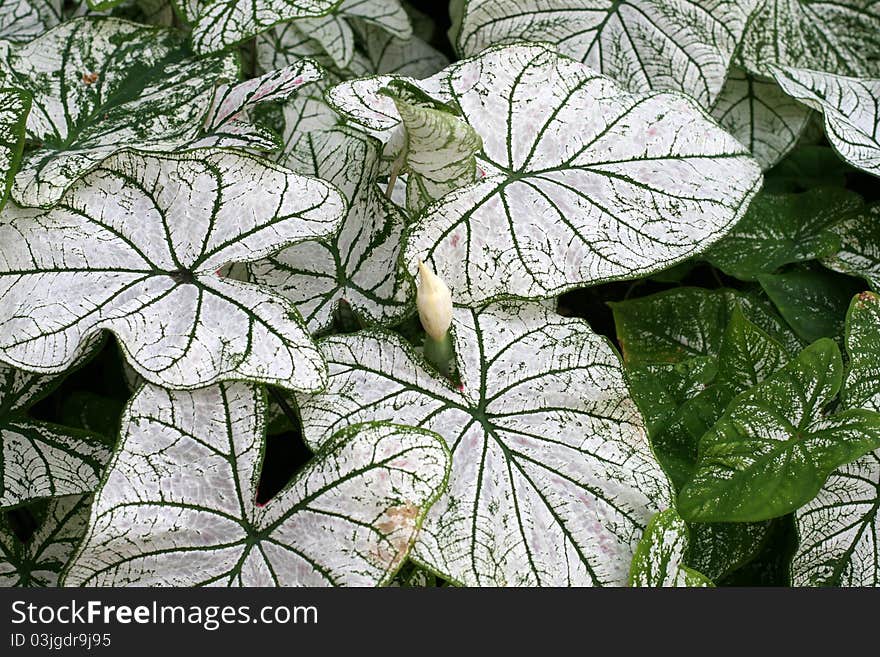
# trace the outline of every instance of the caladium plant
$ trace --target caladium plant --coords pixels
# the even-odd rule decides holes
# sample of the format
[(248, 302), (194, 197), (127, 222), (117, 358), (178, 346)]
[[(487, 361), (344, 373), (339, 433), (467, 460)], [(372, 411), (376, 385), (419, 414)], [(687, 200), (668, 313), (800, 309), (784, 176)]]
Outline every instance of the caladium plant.
[(399, 0), (0, 0), (0, 586), (571, 586), (880, 585), (880, 332), (880, 121), (880, 9), (865, 0), (453, 0), (449, 3)]

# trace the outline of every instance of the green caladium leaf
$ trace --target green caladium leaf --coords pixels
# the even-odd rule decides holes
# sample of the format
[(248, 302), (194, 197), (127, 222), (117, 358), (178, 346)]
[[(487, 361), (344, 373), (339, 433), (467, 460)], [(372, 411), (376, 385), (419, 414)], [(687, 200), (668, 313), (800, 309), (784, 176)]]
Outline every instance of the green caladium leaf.
[(310, 158), (302, 160), (288, 160), (286, 164), (300, 173), (317, 176), (334, 184), (348, 200), (348, 211), (339, 231), (325, 240), (303, 242), (285, 249), (267, 259), (252, 263), (249, 267), (252, 280), (283, 295), (295, 303), (313, 333), (329, 328), (340, 305), (344, 303), (369, 323), (387, 323), (400, 319), (410, 308), (411, 284), (400, 278), (397, 265), (400, 253), (404, 219), (399, 210), (385, 198), (376, 183), (381, 159), (380, 145), (370, 137), (349, 128), (342, 127), (308, 136)]
[(689, 544), (689, 535), (687, 525), (674, 510), (669, 509), (654, 516), (648, 525), (634, 555), (629, 576), (629, 585), (636, 587), (698, 587), (713, 586), (712, 581), (700, 573), (684, 565), (683, 560)]
[(761, 0), (750, 16), (740, 49), (739, 58), (741, 65), (752, 73), (769, 77), (773, 65), (794, 66), (851, 75), (860, 75), (871, 71), (875, 64), (871, 61), (880, 50), (880, 8), (873, 2), (862, 0), (842, 0), (832, 3), (821, 0)]
[(763, 191), (771, 193), (787, 193), (805, 191), (819, 187), (846, 187), (847, 174), (855, 170), (840, 159), (831, 147), (811, 144), (800, 144), (770, 171), (766, 173)]
[(110, 450), (102, 438), (92, 433), (32, 419), (27, 414), (29, 408), (52, 391), (60, 382), (59, 377), (47, 376), (22, 371), (6, 365), (0, 365), (0, 508), (20, 505), (33, 499), (90, 492), (97, 486), (102, 468), (109, 458)]
[(183, 12), (193, 24), (192, 43), (197, 53), (204, 54), (215, 52), (245, 40), (267, 30), (277, 24), (291, 20), (325, 15), (338, 5), (341, 0), (185, 0)]
[(458, 116), (452, 108), (432, 99), (416, 87), (401, 80), (392, 80), (386, 88), (380, 92), (391, 98), (400, 116), (403, 129), (403, 143), (391, 174), (407, 173), (406, 197), (408, 210), (415, 214), (433, 201), (458, 188), (474, 182), (477, 175), (476, 155), (482, 148), (482, 140), (475, 130)]
[[(449, 69), (417, 85), (430, 95), (457, 106), (483, 140), (477, 182), (454, 191), (426, 209), (410, 229), (404, 256), (408, 271), (415, 272), (418, 260), (425, 260), (452, 289), (456, 301), (469, 306), (506, 296), (541, 298), (555, 296), (570, 288), (662, 270), (709, 246), (738, 220), (762, 181), (759, 168), (740, 145), (683, 96), (668, 93), (630, 94), (589, 68), (538, 45), (491, 48), (478, 57), (453, 64)], [(375, 129), (390, 131), (399, 120), (392, 102), (376, 103), (369, 84), (340, 85), (328, 98), (336, 108)], [(578, 131), (567, 128), (577, 115)]]
[(773, 273), (785, 264), (816, 259), (833, 254), (840, 249), (840, 239), (831, 226), (853, 214), (862, 206), (860, 195), (842, 189), (820, 188), (801, 194), (774, 195), (761, 193), (754, 199), (744, 217), (731, 232), (710, 248), (702, 257), (729, 275), (747, 281), (755, 281), (760, 274)]
[(60, 574), (84, 535), (92, 501), (92, 495), (68, 495), (51, 499), (43, 516), (43, 520), (27, 542), (23, 542), (16, 534), (7, 516), (0, 512), (0, 587), (53, 587), (57, 585)]
[(469, 0), (463, 4), (463, 13), (456, 41), (459, 52), (466, 56), (474, 55), (494, 44), (516, 41), (551, 42), (563, 53), (619, 81), (632, 91), (664, 89), (681, 91), (696, 98), (701, 105), (708, 107), (721, 90), (731, 58), (744, 32), (749, 14), (755, 4), (753, 0), (677, 0), (673, 2), (653, 0), (622, 0), (618, 2), (599, 0), (487, 0)]
[(256, 504), (257, 486), (263, 459), (266, 403), (259, 387), (241, 383), (224, 383), (192, 392), (174, 392), (147, 385), (137, 393), (123, 419), (122, 438), (95, 499), (85, 539), (66, 572), (64, 585), (121, 586), (192, 585), (277, 586), (377, 585), (387, 583), (405, 561), (425, 513), (444, 486), (449, 464), (448, 451), (435, 434), (419, 429), (375, 422), (350, 428), (335, 436), (291, 482), (265, 505)]
[(744, 522), (764, 520), (789, 513), (811, 500), (834, 469), (880, 446), (880, 415), (869, 411), (851, 410), (829, 415), (822, 410), (834, 399), (840, 388), (843, 368), (839, 350), (832, 340), (822, 339), (803, 350), (796, 359), (764, 381), (735, 398), (718, 422), (701, 438), (698, 468), (694, 478), (679, 493), (677, 508), (685, 520), (712, 522), (725, 521)]
[(326, 338), (321, 344), (331, 369), (326, 392), (298, 399), (305, 438), (311, 445), (320, 445), (341, 428), (368, 418), (425, 427), (442, 435), (453, 453), (449, 487), (427, 516), (412, 558), (452, 582), (467, 585), (625, 585), (633, 552), (651, 515), (669, 505), (669, 484), (650, 450), (641, 418), (629, 395), (618, 359), (605, 338), (594, 335), (583, 321), (562, 318), (539, 304), (517, 302), (490, 305), (478, 311), (458, 307), (454, 314), (454, 345), (462, 384), (458, 389), (430, 369), (399, 336), (377, 330)]
[[(842, 466), (832, 474), (814, 499), (796, 512), (795, 517), (800, 542), (791, 566), (792, 584), (796, 586), (814, 585), (837, 586), (880, 586), (880, 558), (877, 553), (880, 542), (880, 450), (876, 450), (851, 463)], [(850, 359), (841, 399), (843, 408), (860, 408), (880, 412), (880, 373), (877, 366), (880, 361), (880, 299), (876, 294), (865, 292), (853, 298), (847, 317), (846, 346)]]
[(838, 338), (842, 336), (846, 311), (852, 295), (861, 290), (862, 286), (854, 279), (824, 270), (816, 269), (798, 269), (779, 274), (764, 274), (757, 276), (761, 286), (791, 328), (807, 343), (823, 337)]
[(0, 210), (5, 203), (20, 161), (24, 144), (26, 118), (31, 106), (31, 97), (25, 92), (15, 89), (0, 89)]
[(715, 582), (725, 578), (757, 557), (765, 546), (771, 534), (771, 520), (757, 523), (694, 523), (690, 525), (690, 542), (685, 563)]
[(192, 146), (215, 146), (260, 148), (272, 151), (279, 146), (277, 136), (271, 132), (250, 122), (249, 112), (261, 103), (285, 101), (302, 86), (322, 79), (321, 71), (315, 62), (304, 60), (238, 84), (222, 84), (217, 89), (204, 121), (204, 131), (209, 135), (197, 141)]
[(25, 369), (47, 373), (64, 371), (77, 356), (79, 345), (101, 330), (113, 331), (129, 363), (145, 380), (168, 387), (195, 388), (229, 378), (255, 380), (303, 390), (321, 389), (327, 371), (293, 304), (274, 292), (220, 275), (227, 263), (254, 261), (293, 243), (332, 234), (343, 214), (344, 200), (328, 183), (298, 175), (255, 157), (224, 150), (202, 150), (176, 156), (126, 152), (111, 157), (72, 186), (54, 209), (43, 211), (6, 207), (0, 217), (0, 234), (4, 255), (0, 270), (0, 358)]
[(875, 292), (880, 292), (880, 204), (873, 204), (866, 207), (860, 212), (843, 220), (834, 227), (834, 231), (839, 235), (842, 246), (839, 251), (822, 261), (825, 266), (835, 271), (863, 278)]
[(808, 124), (811, 114), (810, 110), (784, 93), (773, 80), (753, 75), (738, 67), (732, 67), (722, 90), (711, 111), (712, 116), (747, 148), (764, 170), (769, 169), (786, 155), (795, 145)]
[[(864, 79), (789, 67), (775, 67), (772, 71), (784, 91), (807, 106), (823, 112), (825, 131), (829, 141), (842, 158), (850, 164), (873, 175), (880, 176), (880, 110), (876, 101), (880, 94), (880, 79)], [(878, 10), (877, 29), (880, 30), (880, 10)]]
[(25, 42), (38, 37), (61, 21), (62, 0), (0, 0), (0, 39), (15, 42)]
[(27, 151), (12, 189), (12, 198), (21, 205), (47, 207), (55, 204), (69, 185), (114, 153), (127, 148), (157, 151), (173, 151), (196, 139), (202, 129), (201, 122), (219, 80), (234, 80), (239, 72), (233, 55), (195, 59), (188, 58), (180, 35), (164, 28), (149, 28), (112, 18), (80, 18), (64, 23), (31, 42), (15, 49), (0, 41), (0, 86), (15, 86), (33, 94), (33, 107), (27, 119), (27, 137), (36, 147)]

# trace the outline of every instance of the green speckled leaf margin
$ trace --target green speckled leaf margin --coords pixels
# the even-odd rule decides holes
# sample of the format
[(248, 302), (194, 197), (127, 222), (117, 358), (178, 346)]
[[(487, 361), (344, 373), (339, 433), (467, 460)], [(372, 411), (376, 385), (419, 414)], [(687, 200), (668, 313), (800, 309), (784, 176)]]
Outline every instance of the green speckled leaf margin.
[(266, 402), (259, 387), (241, 383), (224, 383), (192, 392), (173, 392), (147, 385), (136, 394), (123, 418), (122, 439), (96, 497), (85, 538), (64, 577), (64, 585), (116, 586), (197, 585), (258, 586), (367, 586), (388, 583), (406, 558), (425, 513), (444, 486), (449, 466), (448, 451), (435, 434), (419, 429), (376, 422), (343, 431), (313, 458), (285, 489), (263, 506), (256, 503), (259, 472), (263, 462)]
[(712, 582), (702, 574), (684, 565), (684, 557), (689, 547), (689, 535), (687, 525), (672, 508), (654, 516), (648, 525), (634, 555), (629, 578), (629, 585), (635, 587), (700, 587), (713, 586)]
[(25, 127), (27, 116), (31, 106), (31, 96), (25, 92), (17, 89), (0, 89), (0, 210), (5, 204), (21, 159), (25, 141)]

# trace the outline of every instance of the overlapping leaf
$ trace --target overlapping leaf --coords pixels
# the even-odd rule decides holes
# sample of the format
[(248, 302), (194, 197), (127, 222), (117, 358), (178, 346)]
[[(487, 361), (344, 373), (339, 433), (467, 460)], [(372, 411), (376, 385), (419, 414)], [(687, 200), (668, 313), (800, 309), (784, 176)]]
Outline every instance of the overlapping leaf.
[(326, 367), (291, 303), (276, 293), (220, 275), (221, 268), (230, 263), (256, 260), (298, 241), (327, 235), (336, 229), (345, 205), (341, 196), (324, 181), (303, 177), (259, 159), (230, 151), (204, 150), (176, 156), (126, 152), (113, 156), (72, 186), (56, 208), (47, 211), (25, 210), (7, 206), (0, 217), (0, 240), (4, 245), (0, 269), (0, 358), (37, 372), (62, 372), (75, 359), (82, 343), (101, 329), (113, 331), (132, 367), (147, 380), (168, 387), (193, 388), (228, 378), (257, 380), (303, 390), (322, 388)]
[(810, 117), (810, 110), (784, 93), (775, 82), (749, 73), (738, 67), (733, 67), (711, 111), (712, 116), (747, 148), (764, 170), (769, 169), (786, 155), (794, 146), (806, 127)]
[(880, 205), (874, 204), (867, 207), (861, 212), (837, 224), (833, 229), (840, 237), (842, 248), (837, 252), (823, 261), (826, 266), (836, 271), (864, 278), (875, 292), (880, 292)]
[[(484, 142), (479, 164), (485, 177), (448, 195), (424, 211), (409, 233), (405, 261), (412, 272), (418, 259), (428, 261), (452, 289), (458, 302), (471, 305), (507, 295), (536, 298), (553, 296), (576, 286), (636, 276), (665, 268), (711, 244), (737, 221), (760, 184), (760, 169), (740, 145), (683, 96), (665, 93), (632, 95), (580, 63), (558, 56), (543, 46), (516, 46), (492, 48), (478, 57), (458, 63), (419, 86), (430, 95), (437, 88), (440, 100), (454, 103)], [(329, 97), (334, 106), (379, 133), (389, 133), (398, 121), (393, 104), (376, 104), (373, 84), (388, 82), (380, 78), (367, 84), (342, 85)], [(577, 121), (578, 130), (570, 130), (570, 121)]]
[(136, 585), (321, 586), (334, 585), (367, 586), (389, 582), (406, 557), (426, 511), (443, 487), (448, 471), (448, 452), (437, 436), (421, 429), (374, 423), (351, 428), (331, 441), (279, 494), (261, 507), (255, 500), (263, 453), (265, 401), (257, 386), (228, 382), (193, 392), (171, 392), (147, 385), (136, 395), (123, 419), (122, 439), (95, 500), (86, 537), (65, 575), (65, 585)]
[(806, 348), (790, 364), (734, 399), (721, 418), (701, 440), (697, 473), (679, 494), (677, 508), (685, 519), (693, 521), (757, 521), (787, 514), (815, 497), (832, 470), (880, 446), (880, 414), (852, 409), (828, 416), (824, 410), (837, 394), (841, 385), (842, 365), (839, 350), (831, 340), (823, 339)]
[[(796, 520), (800, 543), (792, 562), (792, 585), (880, 586), (880, 449), (838, 469), (832, 474), (814, 499), (796, 512)], [(854, 298), (848, 314), (846, 343), (850, 359), (842, 400), (844, 407), (880, 411), (880, 297), (867, 292)]]
[(287, 248), (268, 259), (255, 262), (249, 266), (252, 280), (282, 294), (295, 303), (312, 333), (328, 328), (340, 303), (345, 304), (370, 323), (385, 323), (401, 316), (408, 308), (407, 301), (411, 296), (409, 284), (399, 277), (398, 266), (404, 222), (399, 210), (383, 196), (376, 182), (380, 161), (380, 145), (369, 137), (349, 128), (341, 127), (307, 137), (309, 152), (307, 159), (287, 160), (286, 164), (299, 172), (328, 180), (341, 190), (349, 202), (348, 212), (338, 233), (323, 241), (308, 241)]
[(26, 42), (41, 35), (50, 28), (58, 24), (61, 18), (62, 0), (0, 0), (0, 39), (16, 42)]
[(109, 448), (101, 438), (93, 434), (32, 419), (27, 414), (29, 407), (53, 390), (59, 382), (59, 378), (25, 372), (0, 364), (0, 459), (0, 508), (20, 505), (32, 499), (73, 494), (93, 491), (97, 485), (104, 465), (109, 457)]
[[(802, 69), (775, 67), (774, 74), (783, 90), (797, 100), (823, 113), (825, 129), (828, 139), (844, 160), (856, 167), (874, 175), (880, 176), (880, 111), (877, 100), (880, 95), (880, 79), (864, 79)], [(880, 43), (880, 10), (877, 10), (877, 38)]]
[(772, 273), (785, 264), (816, 259), (833, 254), (839, 250), (840, 239), (832, 228), (833, 224), (847, 219), (862, 206), (860, 195), (845, 190), (829, 188), (811, 190), (803, 194), (773, 195), (762, 193), (754, 199), (744, 217), (733, 230), (704, 254), (705, 259), (726, 273), (742, 280), (755, 280), (759, 274)]
[(640, 415), (629, 396), (617, 357), (604, 339), (592, 333), (583, 321), (563, 319), (536, 303), (493, 304), (479, 311), (457, 308), (454, 323), (455, 347), (462, 384), (459, 389), (430, 371), (405, 343), (393, 334), (375, 331), (328, 338), (321, 343), (330, 366), (330, 379), (325, 393), (299, 399), (305, 439), (316, 446), (347, 425), (367, 419), (387, 420), (431, 429), (444, 437), (454, 456), (448, 489), (427, 516), (414, 552), (414, 559), (451, 581), (467, 585), (625, 585), (634, 549), (648, 520), (659, 509), (669, 506), (669, 485), (650, 451)]
[(31, 99), (29, 95), (17, 89), (0, 89), (0, 210), (4, 205), (19, 165), (24, 145), (26, 119), (31, 105)]
[(458, 49), (464, 56), (471, 56), (494, 44), (516, 41), (552, 42), (560, 52), (616, 79), (632, 91), (658, 89), (682, 91), (696, 98), (703, 106), (708, 107), (721, 90), (730, 60), (743, 34), (749, 14), (755, 3), (751, 0), (675, 0), (671, 2), (654, 0), (523, 0), (467, 0), (464, 4), (460, 29), (457, 36)]
[(657, 514), (649, 523), (634, 555), (629, 578), (629, 586), (642, 587), (698, 587), (713, 586), (712, 582), (702, 574), (686, 566), (683, 562), (689, 543), (689, 535), (687, 526), (674, 510), (670, 509)]
[(69, 495), (51, 499), (42, 515), (42, 521), (30, 538), (25, 543), (18, 537), (8, 517), (0, 512), (0, 587), (56, 587), (60, 575), (84, 535), (92, 501), (92, 495)]
[(238, 72), (235, 57), (228, 55), (198, 59), (188, 58), (181, 37), (171, 30), (144, 27), (116, 19), (81, 18), (66, 22), (27, 44), (15, 49), (0, 41), (0, 86), (13, 86), (31, 92), (34, 104), (27, 120), (27, 136), (37, 147), (26, 153), (11, 193), (17, 204), (46, 207), (55, 203), (72, 182), (115, 152), (125, 148), (172, 151), (192, 141), (201, 133), (201, 122), (219, 81), (235, 80)]

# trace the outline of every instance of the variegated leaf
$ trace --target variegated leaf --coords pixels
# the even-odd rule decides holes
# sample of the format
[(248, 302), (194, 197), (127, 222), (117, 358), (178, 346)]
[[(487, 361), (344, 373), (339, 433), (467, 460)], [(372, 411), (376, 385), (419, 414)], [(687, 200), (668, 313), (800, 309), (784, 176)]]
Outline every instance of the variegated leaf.
[(0, 512), (0, 587), (56, 587), (60, 575), (84, 535), (92, 499), (92, 495), (69, 495), (51, 499), (47, 505), (40, 524), (27, 542), (22, 542), (16, 534), (8, 518)]
[[(806, 105), (822, 112), (824, 117), (825, 132), (831, 144), (844, 160), (856, 167), (876, 176), (880, 176), (880, 111), (877, 100), (880, 96), (880, 79), (862, 79), (809, 70), (777, 67), (773, 69), (777, 80), (785, 92)], [(878, 34), (880, 34), (880, 15), (878, 15)]]
[(861, 75), (871, 72), (876, 66), (876, 58), (880, 52), (880, 6), (873, 0), (839, 0), (832, 2), (825, 0), (760, 0), (757, 7), (750, 16), (738, 56), (739, 63), (751, 73), (769, 77), (773, 65), (803, 67), (849, 75)]
[[(795, 516), (800, 543), (791, 565), (792, 585), (880, 587), (880, 453), (879, 449), (838, 469), (832, 474), (814, 499), (796, 512)], [(867, 292), (854, 298), (848, 313), (846, 344), (850, 359), (842, 397), (844, 407), (880, 410), (880, 296)]]
[(47, 207), (56, 203), (68, 186), (107, 157), (125, 148), (171, 152), (192, 141), (201, 133), (202, 120), (219, 81), (236, 79), (238, 72), (235, 58), (231, 55), (198, 59), (187, 58), (182, 38), (174, 31), (140, 26), (119, 19), (83, 18), (66, 22), (18, 49), (0, 41), (0, 83), (30, 91), (34, 104), (27, 120), (27, 137), (38, 146), (26, 153), (12, 189), (12, 198), (21, 205)]
[(452, 469), (448, 489), (428, 514), (414, 551), (414, 559), (451, 582), (467, 585), (625, 585), (633, 552), (651, 515), (670, 504), (669, 484), (649, 448), (642, 420), (629, 395), (618, 358), (604, 338), (596, 336), (583, 321), (565, 319), (534, 303), (493, 304), (481, 310), (456, 309), (453, 328), (455, 349), (462, 385), (457, 389), (426, 366), (408, 345), (392, 333), (373, 331), (325, 339), (321, 344), (330, 366), (330, 380), (324, 394), (298, 398), (305, 439), (318, 446), (341, 428), (370, 418), (429, 428), (444, 437), (452, 452)]
[(0, 89), (0, 209), (4, 206), (20, 162), (25, 140), (25, 127), (27, 116), (31, 106), (31, 97), (26, 93), (17, 89)]
[(748, 149), (764, 170), (771, 168), (792, 149), (807, 126), (810, 118), (810, 110), (786, 95), (773, 80), (753, 75), (738, 67), (733, 67), (711, 111), (713, 117)]
[[(404, 258), (408, 270), (414, 273), (418, 259), (428, 262), (453, 291), (455, 301), (469, 306), (505, 296), (548, 298), (575, 287), (638, 276), (666, 268), (708, 247), (738, 221), (762, 181), (759, 167), (742, 146), (683, 96), (667, 93), (631, 94), (583, 65), (537, 45), (493, 48), (476, 58), (458, 63), (421, 86), (441, 88), (441, 100), (454, 102), (484, 141), (479, 164), (485, 177), (453, 192), (426, 209), (410, 229)], [(377, 107), (363, 121), (388, 129), (386, 107)], [(353, 108), (365, 97), (349, 98)], [(577, 121), (578, 130), (570, 130), (570, 121)]]
[(113, 156), (73, 185), (55, 208), (45, 211), (17, 209), (8, 204), (0, 218), (0, 240), (4, 245), (0, 268), (0, 357), (10, 363), (44, 373), (64, 371), (76, 356), (80, 344), (102, 329), (114, 332), (129, 363), (148, 381), (169, 387), (193, 388), (230, 378), (256, 380), (302, 390), (321, 389), (326, 373), (325, 366), (292, 304), (276, 293), (220, 275), (227, 263), (254, 261), (293, 243), (330, 234), (337, 228), (345, 207), (342, 197), (324, 181), (306, 178), (251, 156), (223, 150), (201, 150), (178, 156), (127, 152)]
[(679, 494), (677, 509), (686, 520), (708, 522), (730, 521), (741, 522), (760, 521), (789, 513), (812, 500), (836, 468), (880, 447), (880, 414), (859, 409), (830, 414), (825, 410), (840, 390), (842, 374), (841, 356), (834, 342), (827, 338), (815, 342), (800, 353), (797, 358), (768, 378), (735, 398), (718, 421), (702, 438), (696, 474)]
[(464, 5), (464, 12), (457, 40), (458, 49), (465, 56), (474, 55), (494, 44), (516, 41), (551, 42), (562, 53), (616, 79), (631, 91), (668, 90), (681, 91), (695, 97), (702, 106), (709, 107), (721, 90), (731, 58), (743, 33), (755, 0), (563, 0), (468, 0)]
[(836, 253), (824, 259), (822, 264), (836, 271), (863, 278), (875, 292), (880, 292), (880, 204), (872, 204), (859, 213), (846, 219), (834, 226), (834, 231), (839, 235), (841, 242), (841, 249)]
[(428, 77), (440, 71), (449, 63), (446, 56), (416, 35), (406, 39), (399, 38), (370, 23), (357, 20), (352, 22), (355, 32), (360, 36), (371, 73), (376, 74), (389, 74), (419, 78)]
[(338, 5), (341, 0), (188, 0), (186, 12), (194, 23), (192, 35), (193, 47), (200, 55), (218, 51), (261, 33), (278, 24), (292, 20), (325, 15)]
[(340, 304), (345, 304), (370, 323), (387, 323), (398, 318), (409, 309), (410, 284), (400, 279), (398, 265), (404, 221), (398, 209), (384, 197), (376, 183), (380, 161), (380, 146), (371, 138), (350, 128), (340, 127), (308, 137), (310, 156), (306, 159), (287, 159), (287, 165), (300, 173), (317, 176), (334, 184), (348, 199), (348, 212), (338, 233), (325, 240), (304, 242), (287, 248), (267, 259), (252, 263), (249, 267), (252, 280), (282, 294), (295, 303), (313, 333), (329, 327)]
[(631, 567), (629, 579), (630, 586), (639, 587), (700, 587), (713, 586), (712, 582), (702, 574), (684, 565), (684, 557), (688, 548), (689, 538), (687, 525), (674, 510), (669, 509), (654, 516), (648, 525), (635, 553)]
[(405, 560), (427, 509), (442, 489), (448, 473), (448, 452), (436, 435), (421, 429), (378, 423), (355, 426), (339, 434), (277, 495), (264, 505), (255, 503), (264, 450), (265, 398), (259, 387), (241, 383), (223, 383), (193, 392), (174, 392), (147, 385), (138, 392), (123, 418), (122, 439), (96, 498), (85, 539), (64, 577), (65, 585), (117, 586), (126, 585), (326, 586), (331, 585), (366, 586), (388, 583)]
[[(0, 364), (0, 471), (0, 508), (19, 505), (34, 499), (88, 492), (92, 492), (98, 484), (103, 467), (110, 455), (110, 449), (98, 435), (31, 419), (27, 414), (28, 408), (52, 391), (60, 381), (59, 377), (34, 374)], [(79, 359), (85, 358), (86, 352)]]
[(0, 0), (0, 39), (16, 42), (26, 42), (39, 36), (61, 21), (61, 16), (63, 0)]

